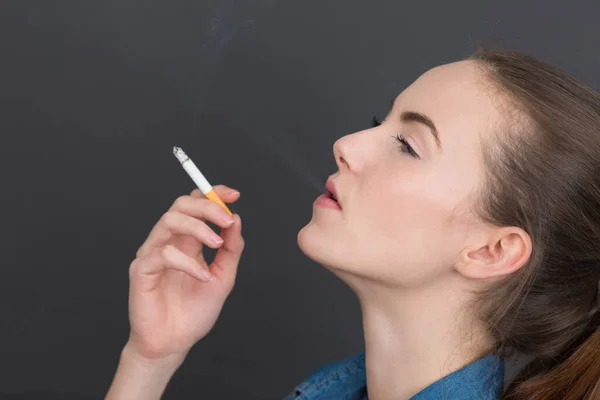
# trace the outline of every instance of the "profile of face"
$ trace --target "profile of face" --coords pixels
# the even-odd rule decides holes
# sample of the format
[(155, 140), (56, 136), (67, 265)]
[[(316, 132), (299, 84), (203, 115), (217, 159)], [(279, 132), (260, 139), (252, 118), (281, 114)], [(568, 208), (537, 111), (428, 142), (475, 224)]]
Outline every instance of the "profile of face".
[(336, 141), (333, 149), (338, 171), (330, 177), (340, 208), (328, 207), (317, 201), (314, 206), (312, 220), (298, 233), (298, 244), (305, 254), (336, 273), (357, 277), (395, 287), (417, 287), (434, 281), (445, 274), (452, 273), (457, 261), (468, 247), (477, 248), (478, 232), (486, 230), (486, 224), (475, 215), (473, 207), (477, 192), (484, 180), (483, 163), (481, 145), (485, 135), (491, 135), (501, 118), (497, 105), (484, 82), (483, 74), (474, 61), (462, 61), (432, 68), (421, 76), (395, 99), (391, 111), (379, 126), (345, 136)]

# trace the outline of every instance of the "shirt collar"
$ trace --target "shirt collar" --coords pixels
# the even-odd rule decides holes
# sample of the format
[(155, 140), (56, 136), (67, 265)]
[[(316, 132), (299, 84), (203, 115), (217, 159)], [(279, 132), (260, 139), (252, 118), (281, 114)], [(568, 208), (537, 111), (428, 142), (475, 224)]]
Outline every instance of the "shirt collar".
[(450, 398), (454, 400), (489, 399), (489, 400), (501, 398), (504, 384), (504, 361), (502, 357), (492, 354), (481, 358), (438, 380), (425, 388), (412, 397), (411, 400), (422, 400)]
[[(480, 399), (491, 400), (500, 398), (503, 390), (504, 380), (504, 361), (502, 357), (494, 355), (488, 355), (473, 362), (431, 384), (413, 396), (410, 400), (429, 400), (447, 398), (454, 400), (471, 400), (475, 398)], [(296, 387), (294, 399), (310, 400), (325, 399), (363, 400), (367, 398), (365, 354), (362, 352), (346, 360), (324, 366), (315, 371), (306, 381)]]

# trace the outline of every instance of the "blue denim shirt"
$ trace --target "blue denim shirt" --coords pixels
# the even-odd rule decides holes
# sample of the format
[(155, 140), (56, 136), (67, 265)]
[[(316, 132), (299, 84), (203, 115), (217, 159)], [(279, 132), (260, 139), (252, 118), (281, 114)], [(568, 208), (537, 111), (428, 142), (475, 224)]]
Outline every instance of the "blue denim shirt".
[[(504, 381), (504, 361), (502, 357), (494, 355), (488, 355), (473, 362), (431, 384), (409, 399), (412, 400), (493, 400), (500, 399), (503, 391)], [(367, 400), (365, 357), (364, 352), (343, 361), (328, 364), (314, 371), (304, 382), (300, 384), (287, 396), (282, 400)]]

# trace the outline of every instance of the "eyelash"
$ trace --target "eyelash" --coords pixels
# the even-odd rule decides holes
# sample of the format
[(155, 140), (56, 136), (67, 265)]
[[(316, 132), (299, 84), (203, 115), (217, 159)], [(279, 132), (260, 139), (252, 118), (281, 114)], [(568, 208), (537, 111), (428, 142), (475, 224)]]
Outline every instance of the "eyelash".
[[(398, 134), (392, 135), (393, 139), (402, 145), (401, 150), (402, 152), (407, 154), (415, 158), (420, 158), (418, 154), (416, 153), (412, 147), (403, 136), (397, 133)], [(372, 123), (372, 127), (376, 127), (380, 125), (381, 125), (381, 123), (377, 118), (376, 116), (373, 116)]]

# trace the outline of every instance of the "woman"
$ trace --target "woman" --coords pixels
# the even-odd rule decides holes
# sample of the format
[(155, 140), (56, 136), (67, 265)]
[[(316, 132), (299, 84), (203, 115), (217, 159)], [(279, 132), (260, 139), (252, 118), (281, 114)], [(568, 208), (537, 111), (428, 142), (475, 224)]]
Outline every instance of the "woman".
[[(312, 220), (299, 232), (298, 243), (303, 252), (343, 279), (358, 295), (363, 315), (365, 353), (317, 370), (285, 398), (308, 399), (566, 399), (600, 399), (600, 313), (598, 309), (598, 282), (600, 278), (600, 96), (563, 72), (524, 55), (505, 51), (481, 49), (469, 59), (438, 67), (426, 72), (396, 98), (388, 115), (380, 125), (340, 138), (333, 147), (338, 169), (326, 186), (336, 200), (321, 198), (315, 202)], [(130, 268), (130, 311), (131, 333), (107, 399), (157, 399), (191, 347), (209, 332), (234, 284), (237, 265), (244, 246), (239, 216), (230, 217), (196, 191), (178, 199), (153, 229)], [(503, 393), (504, 356), (514, 349), (534, 355), (533, 360)], [(200, 251), (203, 245), (219, 249), (213, 263), (207, 269)], [(240, 194), (221, 185), (218, 194), (227, 202), (234, 202)], [(222, 227), (220, 238), (203, 222), (204, 218)]]

